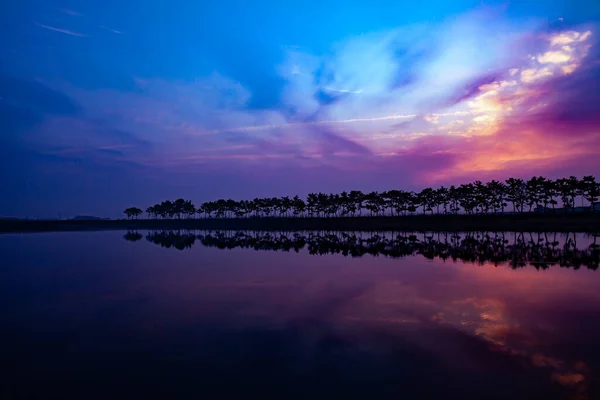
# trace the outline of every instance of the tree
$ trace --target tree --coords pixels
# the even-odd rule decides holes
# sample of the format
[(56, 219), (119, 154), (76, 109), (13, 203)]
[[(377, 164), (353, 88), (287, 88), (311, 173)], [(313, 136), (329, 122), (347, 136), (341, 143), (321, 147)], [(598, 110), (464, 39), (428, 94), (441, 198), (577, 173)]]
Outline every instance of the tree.
[(556, 181), (551, 180), (547, 179), (547, 180), (542, 181), (542, 194), (544, 206), (546, 209), (549, 203), (551, 206), (552, 204), (553, 212), (555, 212), (555, 206), (558, 202), (554, 199), (558, 194), (558, 186)]
[(348, 192), (344, 191), (339, 195), (339, 206), (341, 210), (341, 215), (344, 216), (348, 215), (350, 212), (350, 200)]
[(458, 189), (453, 185), (449, 188), (448, 193), (448, 200), (450, 203), (450, 212), (456, 215), (459, 212), (460, 208), (459, 202), (460, 200), (460, 193)]
[(447, 214), (448, 210), (448, 204), (450, 201), (450, 194), (449, 189), (448, 189), (443, 186), (436, 190), (436, 201), (438, 209), (438, 214), (440, 213), (439, 206), (443, 205), (444, 214)]
[(560, 198), (563, 206), (567, 212), (574, 207), (572, 198), (571, 193), (571, 186), (569, 180), (562, 178), (564, 179), (559, 179), (555, 181), (557, 194)]
[(313, 193), (309, 193), (307, 197), (306, 207), (309, 215), (311, 218), (317, 211), (317, 205), (318, 201), (317, 194)]
[(333, 216), (337, 216), (338, 213), (340, 208), (341, 203), (340, 196), (339, 194), (331, 194), (328, 196), (327, 203), (327, 207), (326, 207), (328, 215)]
[(596, 182), (595, 177), (593, 176), (584, 176), (582, 183), (582, 189), (584, 198), (590, 203), (591, 210), (595, 212), (595, 204), (600, 196), (600, 184)]
[(501, 182), (494, 180), (492, 180), (485, 185), (486, 193), (488, 197), (488, 202), (493, 210), (494, 214), (499, 210), (501, 210), (501, 213), (504, 214), (504, 209), (507, 205), (505, 201), (506, 193), (507, 189), (505, 185)]
[(466, 214), (473, 214), (474, 211), (477, 205), (477, 201), (475, 197), (475, 189), (474, 184), (471, 183), (467, 184), (463, 184), (459, 186), (458, 191), (459, 204), (462, 207)]
[(180, 220), (181, 218), (181, 217), (185, 210), (185, 200), (182, 198), (178, 198), (173, 204), (173, 212), (175, 216), (176, 214)]
[(539, 178), (534, 176), (526, 182), (526, 189), (529, 208), (530, 211), (533, 211), (533, 204), (537, 209), (543, 201), (543, 193), (542, 195), (543, 187), (543, 183), (545, 179), (541, 177)]
[(578, 181), (577, 182), (576, 191), (576, 195), (581, 197), (581, 204), (582, 208), (584, 206), (584, 202), (586, 189), (586, 182), (582, 181), (584, 180), (580, 180)]
[(362, 211), (364, 207), (363, 202), (365, 198), (365, 195), (360, 191), (356, 191), (354, 190), (349, 193), (349, 199), (352, 205), (351, 210), (353, 217), (358, 210), (359, 216), (363, 215), (362, 214)]
[[(231, 218), (284, 216), (337, 217), (362, 215), (362, 209), (368, 210), (371, 216), (390, 215), (394, 216), (413, 214), (421, 209), (423, 213), (456, 214), (462, 211), (468, 215), (504, 212), (506, 206), (511, 202), (513, 212), (525, 212), (526, 204), (529, 212), (542, 205), (545, 212), (550, 204), (555, 210), (559, 199), (566, 211), (573, 210), (577, 196), (581, 196), (583, 202), (587, 200), (592, 209), (600, 197), (600, 187), (594, 176), (587, 176), (580, 180), (574, 176), (555, 180), (535, 176), (528, 180), (510, 178), (503, 182), (493, 180), (486, 183), (480, 181), (448, 187), (426, 188), (417, 193), (394, 189), (383, 192), (373, 192), (366, 194), (355, 190), (338, 194), (332, 193), (309, 193), (305, 200), (296, 195), (292, 198), (286, 196), (279, 198), (258, 198), (238, 201), (231, 199), (222, 199), (204, 202), (196, 209), (192, 201), (181, 198), (174, 201), (168, 200), (145, 208), (149, 218), (195, 218), (196, 214), (204, 214), (204, 218)], [(133, 207), (124, 211), (128, 218), (135, 218), (143, 213), (140, 209)]]
[(152, 216), (156, 217), (156, 206), (150, 206), (146, 208), (146, 213), (147, 213), (149, 218), (153, 217)]
[(474, 181), (474, 198), (476, 202), (475, 208), (479, 210), (481, 214), (488, 213), (490, 206), (490, 194), (488, 190), (487, 186), (480, 181)]
[(165, 218), (167, 217), (172, 218), (176, 214), (175, 210), (174, 203), (168, 200), (166, 201), (161, 203), (160, 205), (161, 215)]
[(292, 203), (291, 205), (293, 212), (294, 216), (297, 217), (303, 214), (306, 208), (306, 205), (304, 201), (297, 195), (292, 199)]
[(380, 203), (381, 203), (379, 194), (378, 193), (374, 191), (366, 195), (365, 198), (366, 202), (365, 207), (371, 213), (371, 217), (373, 214), (378, 215), (380, 210)]
[(513, 205), (513, 212), (524, 212), (524, 206), (526, 203), (528, 198), (527, 193), (526, 186), (525, 182), (521, 179), (510, 178), (505, 181), (506, 185), (505, 196), (505, 200), (511, 202)]
[(286, 215), (287, 217), (289, 212), (292, 207), (292, 200), (287, 196), (278, 199), (277, 204), (277, 208), (279, 212), (279, 216)]
[(126, 209), (125, 208), (124, 213), (128, 218), (129, 219), (136, 218), (144, 212), (140, 209), (136, 207), (131, 207)]
[(184, 203), (182, 207), (182, 213), (185, 215), (189, 218), (193, 218), (196, 212), (196, 209), (193, 203), (192, 202), (188, 200), (189, 201), (184, 201)]
[(329, 197), (327, 194), (323, 193), (318, 193), (317, 196), (317, 213), (319, 216), (319, 214), (323, 217), (327, 216), (328, 211), (328, 207)]
[(570, 176), (567, 182), (568, 184), (569, 189), (570, 193), (571, 201), (570, 203), (572, 207), (574, 212), (576, 198), (579, 192), (580, 183), (577, 177), (573, 176)]
[(240, 218), (245, 216), (248, 212), (247, 201), (243, 200), (238, 202), (237, 202), (234, 208), (234, 213), (236, 217)]
[(421, 191), (417, 196), (418, 201), (420, 205), (421, 205), (423, 209), (423, 213), (430, 211), (433, 215), (433, 209), (436, 205), (435, 192), (432, 188), (426, 188)]

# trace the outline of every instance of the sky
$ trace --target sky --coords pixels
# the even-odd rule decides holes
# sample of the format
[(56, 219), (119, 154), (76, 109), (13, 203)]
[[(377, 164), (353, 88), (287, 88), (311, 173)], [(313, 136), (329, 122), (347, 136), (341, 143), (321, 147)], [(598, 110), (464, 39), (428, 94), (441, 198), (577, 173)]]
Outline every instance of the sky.
[(349, 190), (411, 190), (483, 180), (542, 175), (550, 177), (600, 175), (600, 3), (592, 1), (379, 1), (225, 1), (213, 2), (149, 0), (103, 1), (24, 0), (0, 5), (0, 216), (45, 217), (84, 215), (118, 217), (126, 206), (145, 208), (160, 201), (182, 197), (198, 203), (223, 198), (243, 199)]

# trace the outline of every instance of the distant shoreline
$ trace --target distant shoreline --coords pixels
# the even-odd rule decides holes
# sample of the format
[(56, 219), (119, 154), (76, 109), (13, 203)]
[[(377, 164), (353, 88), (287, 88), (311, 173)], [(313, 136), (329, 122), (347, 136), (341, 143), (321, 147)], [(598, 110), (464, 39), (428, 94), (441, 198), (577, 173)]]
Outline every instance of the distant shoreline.
[(0, 233), (108, 230), (172, 230), (185, 229), (208, 230), (251, 230), (284, 231), (334, 230), (355, 231), (494, 231), (527, 232), (600, 232), (600, 212), (564, 215), (533, 214), (483, 215), (423, 215), (392, 217), (350, 217), (328, 218), (256, 218), (180, 219), (98, 220), (0, 220)]

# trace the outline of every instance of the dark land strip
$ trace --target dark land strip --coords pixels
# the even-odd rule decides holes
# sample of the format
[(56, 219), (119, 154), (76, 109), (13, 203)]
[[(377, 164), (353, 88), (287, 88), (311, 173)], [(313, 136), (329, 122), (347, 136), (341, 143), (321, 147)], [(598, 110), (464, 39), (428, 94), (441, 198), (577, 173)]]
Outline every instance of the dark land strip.
[(198, 219), (155, 219), (121, 220), (0, 220), (0, 232), (34, 232), (102, 230), (157, 229), (242, 230), (293, 231), (330, 230), (361, 231), (499, 231), (524, 232), (600, 232), (600, 212), (556, 215), (535, 213), (498, 215), (422, 215), (408, 216), (308, 218), (287, 218), (283, 217), (261, 218), (220, 218)]

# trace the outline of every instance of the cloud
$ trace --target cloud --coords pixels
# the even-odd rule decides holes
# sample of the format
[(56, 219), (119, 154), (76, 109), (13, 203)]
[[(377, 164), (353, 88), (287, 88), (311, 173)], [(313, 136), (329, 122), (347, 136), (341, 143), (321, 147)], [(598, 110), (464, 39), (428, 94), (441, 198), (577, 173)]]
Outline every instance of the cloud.
[(571, 56), (565, 52), (557, 51), (549, 51), (538, 57), (538, 61), (543, 64), (553, 63), (554, 64), (564, 63), (571, 60)]
[[(190, 169), (189, 173), (222, 171), (261, 183), (274, 170), (293, 170), (294, 178), (284, 186), (291, 189), (304, 171), (312, 171), (314, 178), (323, 175), (323, 189), (370, 186), (384, 189), (392, 185), (420, 185), (478, 177), (553, 171), (572, 165), (576, 171), (592, 171), (594, 156), (600, 153), (597, 132), (600, 101), (591, 92), (600, 92), (592, 28), (571, 26), (567, 31), (544, 32), (541, 26), (512, 22), (491, 11), (479, 11), (437, 24), (400, 28), (348, 38), (317, 54), (302, 48), (285, 48), (281, 63), (273, 67), (282, 85), (275, 106), (255, 108), (255, 99), (261, 92), (217, 71), (188, 81), (137, 77), (130, 90), (96, 87), (92, 90), (56, 82), (52, 89), (66, 94), (78, 108), (49, 118), (41, 115), (34, 124), (10, 123), (28, 130), (30, 145), (45, 154), (80, 155), (104, 163), (115, 163), (117, 158), (161, 172)], [(7, 119), (17, 107), (20, 121), (39, 114), (34, 107), (23, 108), (21, 104), (37, 105), (42, 97), (33, 97), (0, 107), (2, 118)], [(312, 182), (304, 182), (296, 187), (307, 189)], [(56, 107), (68, 108), (67, 103), (56, 102)], [(578, 168), (573, 160), (582, 160)]]
[(61, 91), (55, 90), (36, 80), (27, 80), (12, 76), (0, 74), (0, 124), (3, 128), (3, 133), (0, 137), (1, 141), (11, 141), (20, 139), (24, 131), (31, 129), (42, 122), (47, 118), (53, 116), (72, 116), (79, 115), (82, 111), (79, 104)]
[(369, 148), (353, 141), (351, 139), (345, 138), (331, 131), (323, 129), (320, 129), (316, 131), (319, 137), (319, 155), (331, 155), (335, 154), (344, 155), (369, 155), (372, 153)]
[(341, 89), (337, 89), (330, 87), (324, 87), (323, 89), (327, 91), (333, 92), (342, 93), (359, 94), (363, 92), (363, 90), (357, 90)]
[(116, 34), (122, 34), (123, 32), (118, 30), (112, 29), (105, 26), (101, 26), (99, 27), (109, 32)]
[(553, 76), (553, 74), (549, 68), (529, 68), (531, 69), (521, 70), (521, 81), (525, 83), (531, 83), (547, 77)]
[(219, 130), (212, 131), (212, 133), (218, 133), (226, 131), (233, 132), (247, 132), (280, 129), (291, 129), (297, 127), (306, 127), (322, 125), (349, 124), (369, 122), (392, 121), (416, 118), (416, 114), (410, 114), (408, 115), (392, 115), (369, 118), (355, 118), (343, 120), (324, 120), (304, 122), (295, 123), (293, 122), (275, 125), (265, 125), (247, 126), (235, 127)]
[(498, 80), (503, 78), (503, 74), (499, 72), (495, 72), (493, 73), (487, 73), (482, 76), (476, 78), (467, 82), (458, 97), (451, 99), (449, 104), (453, 105), (470, 99), (480, 93), (481, 89), (480, 88), (490, 84), (495, 84)]
[(68, 9), (60, 9), (61, 12), (72, 16), (80, 17), (84, 15), (84, 14)]
[(568, 31), (560, 32), (556, 34), (550, 36), (550, 42), (551, 46), (556, 46), (572, 44), (573, 43), (586, 41), (592, 34), (591, 30), (587, 30), (584, 32), (570, 30), (572, 31)]
[[(546, 81), (533, 92), (523, 94), (509, 118), (501, 118), (494, 122), (493, 135), (473, 136), (462, 141), (460, 145), (447, 148), (450, 152), (457, 155), (459, 162), (443, 171), (434, 172), (429, 178), (439, 181), (470, 179), (475, 176), (492, 178), (496, 179), (512, 175), (523, 176), (540, 173), (551, 176), (574, 174), (578, 170), (582, 174), (599, 174), (600, 169), (596, 160), (600, 155), (600, 144), (598, 126), (600, 126), (600, 90), (598, 79), (600, 68), (593, 66), (578, 71), (573, 74)], [(543, 107), (531, 107), (537, 104)]]
[(79, 33), (64, 29), (61, 29), (37, 23), (34, 23), (38, 26), (45, 29), (50, 30), (57, 32), (58, 32), (72, 36), (81, 37), (88, 37), (89, 35)]
[(434, 124), (438, 124), (439, 120), (439, 115), (426, 115), (424, 118), (424, 120), (430, 123)]
[[(218, 74), (188, 82), (169, 82), (157, 80), (138, 80), (138, 90), (130, 93), (107, 92), (97, 93), (89, 101), (95, 109), (110, 110), (111, 115), (119, 115), (119, 129), (134, 132), (161, 146), (164, 162), (180, 164), (194, 160), (287, 160), (292, 163), (332, 164), (352, 168), (344, 158), (350, 155), (363, 157), (364, 161), (353, 166), (378, 165), (377, 157), (396, 157), (422, 149), (422, 138), (432, 137), (446, 145), (435, 150), (457, 163), (454, 168), (447, 168), (444, 174), (429, 173), (429, 179), (439, 179), (462, 174), (469, 168), (482, 172), (498, 170), (510, 163), (528, 163), (539, 166), (538, 161), (559, 157), (559, 147), (551, 147), (536, 133), (522, 133), (513, 147), (498, 144), (511, 120), (517, 124), (530, 118), (553, 101), (544, 92), (544, 85), (559, 78), (577, 74), (589, 49), (586, 43), (590, 35), (573, 30), (563, 33), (554, 33), (534, 42), (540, 56), (527, 58), (525, 50), (519, 58), (519, 48), (507, 45), (524, 40), (525, 35), (504, 41), (515, 57), (481, 56), (471, 59), (459, 51), (456, 55), (446, 49), (418, 61), (425, 63), (412, 82), (400, 88), (388, 84), (398, 73), (395, 55), (398, 46), (410, 46), (400, 30), (365, 36), (342, 44), (331, 54), (321, 56), (303, 53), (298, 49), (288, 49), (288, 58), (277, 68), (287, 83), (281, 92), (281, 109), (255, 110), (246, 108), (253, 94), (238, 82)], [(450, 41), (443, 31), (427, 40), (440, 40), (450, 48), (476, 31), (491, 32), (490, 28), (483, 28), (477, 15), (462, 18), (462, 23)], [(372, 70), (355, 68), (357, 60), (367, 49), (380, 66)], [(325, 88), (345, 88), (328, 90), (337, 96), (326, 101), (318, 100), (319, 93)], [(472, 74), (455, 76), (454, 71), (462, 63)], [(534, 158), (529, 146), (549, 149)], [(557, 52), (569, 53), (569, 63), (560, 62)], [(451, 69), (431, 69), (431, 65), (447, 66), (450, 59)], [(511, 27), (496, 23), (498, 31), (510, 31)], [(420, 114), (421, 104), (429, 104), (430, 111)], [(461, 146), (472, 149), (471, 153), (460, 151)], [(479, 42), (484, 43), (489, 39), (480, 34)], [(535, 123), (526, 122), (523, 126), (535, 128)], [(456, 138), (451, 142), (441, 141), (443, 137)], [(565, 159), (583, 149), (575, 148)], [(435, 70), (437, 75), (433, 80), (430, 74)], [(404, 120), (411, 124), (397, 124)]]
[(79, 113), (81, 109), (80, 105), (73, 99), (60, 90), (55, 90), (42, 82), (37, 80), (29, 80), (14, 76), (0, 74), (0, 92), (1, 102), (5, 104), (10, 104), (18, 107), (30, 109), (40, 113), (48, 114), (71, 115)]

